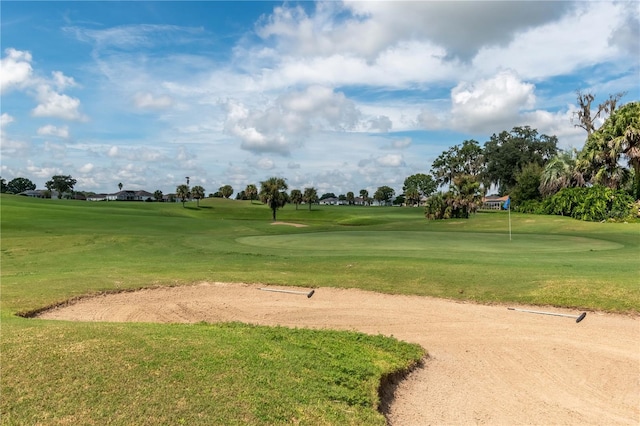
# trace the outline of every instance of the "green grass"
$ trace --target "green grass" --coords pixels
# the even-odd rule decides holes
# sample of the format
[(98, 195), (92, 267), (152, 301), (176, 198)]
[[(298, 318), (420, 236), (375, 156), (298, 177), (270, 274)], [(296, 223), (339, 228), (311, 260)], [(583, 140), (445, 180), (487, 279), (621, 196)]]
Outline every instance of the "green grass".
[(271, 225), (269, 208), (257, 203), (215, 199), (202, 200), (200, 205), (113, 202), (103, 203), (30, 199), (6, 195), (1, 196), (1, 308), (2, 331), (1, 424), (141, 424), (268, 424), (294, 422), (305, 424), (384, 424), (384, 418), (376, 411), (378, 382), (386, 375), (409, 367), (422, 356), (422, 349), (388, 338), (351, 333), (256, 327), (238, 324), (186, 325), (73, 323), (24, 319), (16, 316), (81, 295), (160, 285), (185, 285), (203, 281), (224, 281), (306, 286), (352, 287), (391, 293), (425, 295), (490, 303), (527, 303), (631, 313), (640, 313), (640, 223), (586, 223), (567, 218), (511, 214), (513, 235), (509, 242), (507, 214), (482, 212), (468, 220), (428, 222), (419, 208), (346, 207), (288, 206), (278, 212), (278, 220), (306, 224), (301, 228)]

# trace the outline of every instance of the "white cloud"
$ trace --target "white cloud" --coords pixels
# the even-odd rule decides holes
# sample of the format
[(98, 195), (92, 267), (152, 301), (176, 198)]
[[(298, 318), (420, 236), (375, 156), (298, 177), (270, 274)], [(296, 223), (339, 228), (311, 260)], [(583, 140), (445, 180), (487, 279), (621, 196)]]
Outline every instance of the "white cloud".
[(518, 120), (520, 111), (532, 108), (535, 103), (534, 85), (522, 82), (513, 72), (507, 71), (498, 74), (493, 78), (480, 80), (472, 84), (461, 82), (451, 91), (452, 109), (452, 124), (455, 128), (473, 131), (479, 131), (492, 132), (497, 128), (512, 127), (508, 124)]
[(108, 149), (107, 154), (107, 156), (110, 157), (115, 158), (119, 156), (119, 148), (116, 146), (112, 146)]
[(307, 138), (312, 131), (335, 130), (341, 131), (355, 128), (358, 124), (360, 113), (353, 102), (342, 93), (336, 93), (332, 89), (321, 86), (312, 86), (300, 91), (289, 91), (265, 106), (252, 108), (237, 100), (231, 99), (221, 104), (226, 111), (225, 131), (241, 141), (241, 147), (251, 152), (260, 153), (268, 152), (288, 155), (292, 149), (300, 147), (302, 140)]
[(171, 97), (165, 95), (159, 96), (155, 96), (150, 93), (137, 92), (133, 98), (134, 104), (137, 108), (144, 109), (162, 109), (167, 108), (171, 106), (173, 102)]
[(91, 173), (94, 169), (94, 164), (90, 163), (86, 163), (77, 170), (81, 173)]
[(47, 84), (43, 84), (38, 87), (37, 94), (37, 98), (40, 103), (32, 112), (33, 116), (40, 117), (51, 117), (69, 120), (86, 120), (85, 116), (79, 112), (80, 100), (67, 95), (58, 93), (54, 91)]
[(383, 167), (399, 167), (405, 165), (404, 160), (402, 155), (398, 154), (388, 154), (375, 159), (376, 164)]
[(53, 125), (48, 125), (41, 127), (37, 130), (37, 134), (43, 136), (56, 136), (62, 138), (69, 138), (69, 133), (68, 126), (57, 127)]
[(268, 158), (261, 158), (256, 162), (256, 166), (262, 170), (272, 170), (275, 166), (275, 165), (274, 161)]
[(8, 91), (14, 88), (22, 88), (27, 85), (32, 77), (33, 70), (31, 65), (32, 57), (30, 52), (26, 51), (21, 51), (11, 48), (7, 48), (5, 51), (6, 56), (0, 60), (0, 68), (2, 71), (0, 74), (0, 91), (3, 92)]
[(13, 122), (14, 122), (14, 118), (10, 115), (6, 113), (2, 113), (0, 117), (0, 128), (3, 128)]

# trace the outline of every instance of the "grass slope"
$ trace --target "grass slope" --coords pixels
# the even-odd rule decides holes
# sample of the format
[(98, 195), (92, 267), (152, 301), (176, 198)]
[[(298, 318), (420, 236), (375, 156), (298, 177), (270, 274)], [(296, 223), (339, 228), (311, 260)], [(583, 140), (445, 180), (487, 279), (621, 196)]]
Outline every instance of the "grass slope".
[(190, 325), (72, 323), (23, 319), (14, 314), (36, 310), (76, 296), (156, 285), (180, 285), (203, 281), (239, 281), (290, 285), (352, 287), (385, 292), (424, 295), (489, 302), (523, 302), (636, 313), (640, 311), (639, 268), (640, 224), (585, 223), (566, 218), (512, 214), (513, 239), (508, 239), (506, 213), (482, 213), (469, 220), (427, 222), (421, 209), (364, 207), (286, 207), (278, 212), (278, 220), (309, 225), (301, 228), (271, 224), (269, 208), (257, 203), (212, 199), (186, 204), (128, 203), (96, 203), (1, 196), (1, 275), (2, 363), (0, 415), (2, 424), (141, 424), (269, 424), (291, 422), (306, 424), (385, 424), (377, 410), (377, 386), (384, 376), (411, 366), (424, 354), (420, 348), (388, 338), (351, 333), (256, 327), (238, 324)]

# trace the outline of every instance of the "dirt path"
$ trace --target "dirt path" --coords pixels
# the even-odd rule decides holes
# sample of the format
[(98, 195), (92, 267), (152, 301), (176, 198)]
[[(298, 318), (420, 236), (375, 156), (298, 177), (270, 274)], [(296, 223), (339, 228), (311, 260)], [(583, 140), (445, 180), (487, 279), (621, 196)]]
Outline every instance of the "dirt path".
[[(388, 418), (393, 425), (510, 424), (599, 424), (640, 424), (640, 320), (636, 317), (591, 313), (579, 325), (571, 318), (531, 314), (507, 310), (505, 306), (486, 306), (413, 296), (393, 296), (361, 291), (319, 288), (311, 299), (301, 295), (261, 291), (257, 285), (206, 283), (195, 286), (154, 289), (96, 297), (41, 314), (41, 318), (89, 321), (154, 322), (240, 321), (255, 324), (356, 330), (368, 333), (388, 335), (422, 345), (430, 354), (429, 360), (398, 387)], [(541, 310), (576, 314), (576, 312), (549, 308)]]

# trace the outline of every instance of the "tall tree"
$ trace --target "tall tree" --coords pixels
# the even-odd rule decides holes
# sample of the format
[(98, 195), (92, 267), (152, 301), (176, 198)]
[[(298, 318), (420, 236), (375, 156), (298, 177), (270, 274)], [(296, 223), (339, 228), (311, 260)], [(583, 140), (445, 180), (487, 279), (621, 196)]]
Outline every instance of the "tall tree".
[(178, 185), (176, 189), (176, 193), (177, 197), (181, 200), (183, 207), (184, 207), (186, 201), (191, 197), (190, 190), (189, 186), (185, 184), (180, 184), (182, 185)]
[(385, 185), (378, 187), (373, 197), (379, 204), (388, 204), (392, 199), (395, 194), (395, 190), (390, 187)]
[(285, 205), (288, 199), (286, 191), (288, 188), (285, 179), (277, 177), (273, 177), (261, 182), (260, 198), (262, 202), (268, 205), (272, 211), (272, 217), (275, 222), (276, 219), (276, 214), (277, 210)]
[(516, 184), (516, 175), (526, 164), (535, 163), (544, 167), (549, 159), (557, 154), (557, 136), (538, 135), (538, 131), (526, 126), (524, 127), (514, 127), (510, 132), (504, 131), (499, 134), (492, 134), (490, 141), (485, 143), (484, 154), (486, 165), (486, 182), (497, 185), (501, 195), (507, 194)]
[(163, 192), (160, 190), (156, 190), (154, 193), (154, 199), (159, 202), (163, 200)]
[(361, 189), (359, 193), (363, 201), (363, 205), (367, 204), (369, 201), (369, 194), (368, 190), (364, 189)]
[(303, 197), (303, 201), (308, 204), (309, 208), (310, 212), (311, 210), (311, 206), (318, 201), (318, 197), (317, 190), (312, 187), (308, 187), (304, 189)]
[(32, 190), (36, 190), (36, 185), (30, 180), (26, 178), (21, 177), (17, 177), (8, 182), (7, 187), (7, 191), (14, 194), (18, 194), (25, 191)]
[[(462, 144), (451, 147), (434, 160), (432, 164), (431, 172), (435, 178), (437, 186), (451, 185), (455, 177), (461, 174), (465, 174), (473, 176), (480, 182), (484, 176), (484, 151), (477, 141), (473, 140), (465, 140)], [(436, 191), (434, 189), (429, 195)]]
[(62, 198), (63, 193), (73, 190), (74, 185), (78, 182), (69, 175), (56, 175), (50, 180), (45, 183), (46, 188), (51, 191), (57, 191), (58, 195), (58, 199)]
[(605, 119), (615, 111), (619, 100), (627, 93), (621, 92), (609, 96), (609, 98), (598, 106), (595, 112), (593, 111), (591, 105), (596, 96), (592, 93), (579, 91), (576, 92), (578, 105), (579, 109), (574, 114), (572, 121), (577, 122), (573, 126), (582, 128), (586, 131), (588, 137), (596, 131), (596, 122), (600, 119)]
[(299, 205), (303, 200), (303, 196), (302, 192), (298, 189), (293, 189), (290, 194), (290, 198), (292, 203), (295, 204), (297, 211)]
[(5, 179), (0, 177), (0, 193), (6, 193), (7, 191), (7, 183)]
[(253, 201), (257, 197), (258, 191), (256, 185), (252, 184), (249, 184), (245, 189), (245, 193), (249, 200)]
[(199, 200), (205, 197), (205, 190), (202, 186), (198, 185), (197, 185), (192, 188), (191, 193), (193, 198), (195, 198), (197, 202), (197, 206), (199, 207)]

